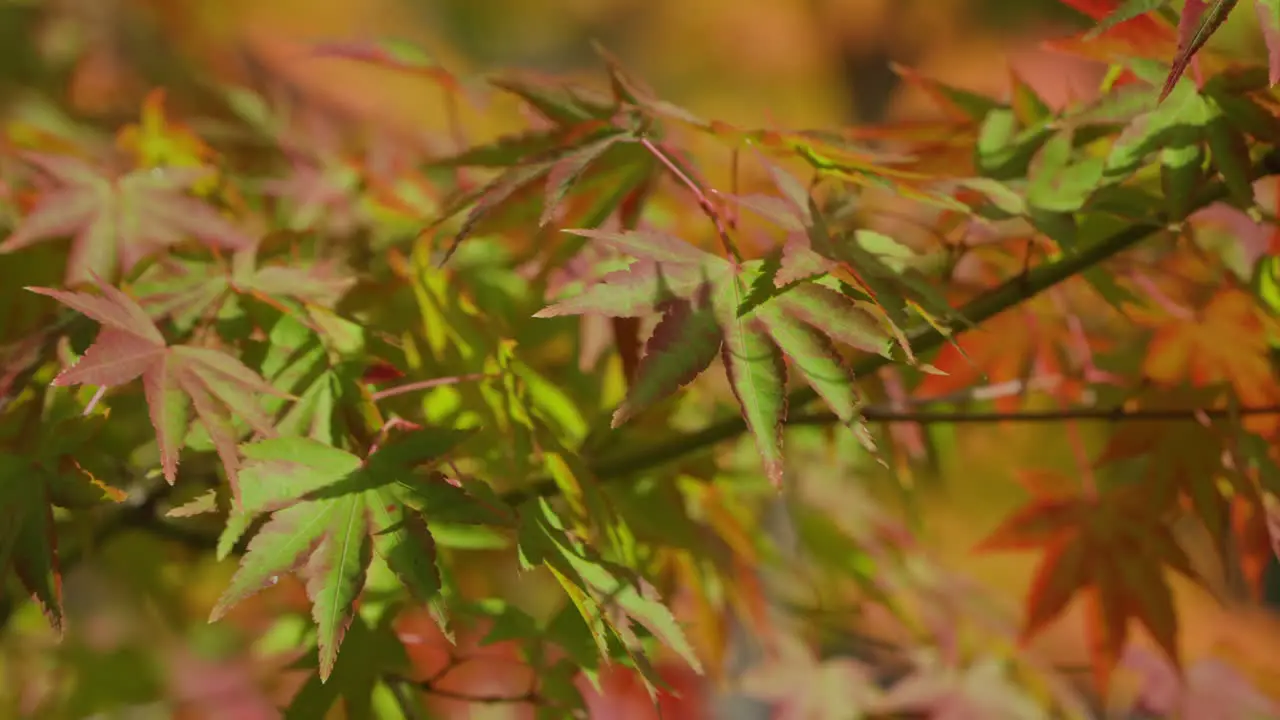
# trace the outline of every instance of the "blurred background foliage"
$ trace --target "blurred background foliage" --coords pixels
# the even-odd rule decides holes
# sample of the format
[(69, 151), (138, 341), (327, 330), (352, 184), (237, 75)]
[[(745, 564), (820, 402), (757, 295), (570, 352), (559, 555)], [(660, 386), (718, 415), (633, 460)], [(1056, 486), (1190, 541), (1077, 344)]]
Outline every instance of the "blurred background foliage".
[[(927, 101), (899, 85), (891, 65), (900, 62), (957, 85), (999, 94), (1008, 86), (1010, 64), (1046, 96), (1068, 97), (1097, 82), (1094, 75), (1064, 72), (1061, 59), (1038, 49), (1037, 41), (1085, 27), (1086, 19), (1052, 0), (506, 0), (220, 0), (0, 0), (0, 103), (21, 121), (46, 127), (63, 117), (112, 127), (135, 120), (142, 99), (153, 86), (165, 86), (175, 112), (224, 102), (210, 88), (233, 81), (263, 90), (297, 93), (408, 136), (446, 137), (450, 112), (436, 87), (369, 67), (315, 58), (306, 43), (395, 37), (428, 48), (444, 66), (464, 76), (503, 67), (570, 75), (599, 83), (601, 73), (589, 42), (597, 39), (666, 98), (702, 115), (741, 124), (815, 127), (925, 119), (934, 111)], [(282, 608), (298, 609), (302, 590), (291, 581), (246, 603), (217, 625), (204, 624), (210, 608), (229, 579), (235, 564), (143, 535), (124, 534), (65, 579), (70, 634), (57, 646), (34, 606), (22, 606), (0, 642), (0, 713), (21, 713), (38, 697), (59, 694), (66, 717), (273, 717), (271, 702), (293, 692), (278, 660), (258, 664), (239, 650), (252, 641), (258, 649), (296, 647), (301, 629), (274, 621)], [(930, 524), (917, 530), (948, 566), (987, 584), (1014, 614), (1023, 595), (1034, 556), (969, 554), (969, 547), (1024, 498), (1013, 473), (1024, 466), (1074, 473), (1075, 463), (1052, 425), (931, 428), (942, 451), (929, 472), (911, 471)], [(1227, 647), (1248, 666), (1259, 667), (1280, 640), (1280, 622), (1262, 614), (1227, 613), (1197, 595), (1183, 593), (1188, 659)], [(513, 114), (481, 106), (460, 109), (469, 143), (511, 129)], [(1084, 662), (1074, 616), (1039, 641), (1057, 662)], [(857, 516), (856, 500), (832, 477), (828, 499)], [(69, 669), (58, 687), (47, 687), (51, 663)], [(880, 487), (887, 499), (897, 492), (887, 473)], [(1062, 448), (1062, 457), (1045, 456), (1045, 447)], [(501, 708), (487, 708), (485, 717), (505, 717)], [(1279, 677), (1261, 684), (1280, 688)]]

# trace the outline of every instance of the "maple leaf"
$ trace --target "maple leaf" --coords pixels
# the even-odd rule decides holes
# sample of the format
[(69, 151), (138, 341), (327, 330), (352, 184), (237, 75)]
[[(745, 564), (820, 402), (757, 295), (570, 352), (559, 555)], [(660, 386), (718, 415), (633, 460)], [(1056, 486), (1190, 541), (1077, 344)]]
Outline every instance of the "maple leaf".
[(755, 134), (764, 149), (799, 157), (808, 163), (819, 176), (832, 178), (866, 188), (888, 191), (899, 197), (910, 199), (946, 210), (963, 211), (965, 207), (949, 195), (933, 193), (923, 188), (923, 182), (937, 179), (935, 175), (923, 170), (933, 167), (943, 176), (950, 175), (955, 168), (939, 168), (928, 159), (921, 161), (913, 157), (874, 151), (849, 137), (836, 133), (817, 131), (804, 131), (784, 133), (769, 131)]
[(739, 199), (744, 205), (790, 231), (777, 260), (778, 266), (774, 284), (778, 287), (828, 274), (853, 286), (881, 311), (909, 359), (913, 359), (911, 349), (900, 329), (911, 325), (913, 320), (906, 310), (913, 309), (930, 324), (959, 319), (944, 297), (926, 279), (921, 269), (935, 258), (918, 254), (883, 233), (858, 228), (850, 232), (831, 227), (825, 217), (839, 214), (839, 207), (819, 208), (807, 189), (793, 176), (772, 164), (764, 162), (779, 192), (778, 196), (750, 196)]
[(558, 302), (536, 313), (535, 317), (594, 314), (610, 317), (636, 317), (655, 311), (663, 314), (648, 341), (626, 399), (613, 415), (613, 426), (619, 426), (641, 410), (676, 391), (706, 370), (719, 354), (731, 386), (774, 484), (782, 480), (781, 430), (786, 414), (787, 364), (797, 369), (844, 423), (854, 428), (868, 448), (873, 446), (859, 413), (862, 401), (852, 375), (835, 351), (833, 340), (864, 350), (888, 355), (893, 341), (870, 303), (860, 303), (817, 283), (800, 283), (780, 291), (773, 287), (765, 260), (756, 260), (737, 265), (665, 233), (640, 231), (618, 233), (580, 230), (573, 231), (639, 260), (625, 270), (609, 273), (576, 297)]
[[(932, 364), (947, 374), (926, 376), (915, 388), (916, 394), (925, 397), (946, 395), (972, 388), (985, 382), (993, 385), (1036, 378), (1060, 376), (1067, 369), (1068, 359), (1063, 350), (1070, 346), (1069, 328), (1042, 303), (1032, 302), (993, 317), (959, 339), (956, 343), (942, 346)], [(1021, 407), (1024, 394), (998, 396), (993, 403), (1000, 412), (1012, 412)], [(1065, 399), (1079, 389), (1075, 383), (1066, 383), (1064, 387), (1054, 388), (1054, 394)]]
[(0, 252), (9, 253), (43, 241), (73, 235), (65, 282), (71, 287), (91, 280), (95, 275), (109, 282), (150, 254), (195, 237), (206, 245), (230, 249), (243, 249), (252, 246), (254, 240), (214, 208), (186, 194), (185, 190), (207, 173), (204, 169), (174, 168), (136, 170), (113, 178), (89, 163), (71, 157), (26, 152), (22, 156), (56, 180), (59, 188), (43, 194), (33, 210), (0, 246)]
[[(1235, 493), (1251, 494), (1251, 488), (1242, 483), (1238, 474), (1225, 472), (1222, 459), (1229, 433), (1228, 429), (1204, 420), (1174, 423), (1145, 420), (1132, 420), (1124, 423), (1115, 430), (1095, 463), (1100, 466), (1138, 457), (1147, 458), (1141, 486), (1151, 507), (1171, 508), (1182, 498), (1189, 500), (1195, 514), (1206, 526), (1221, 551), (1228, 551), (1222, 544), (1227, 536), (1231, 499), (1218, 486), (1219, 479), (1231, 479)], [(1190, 389), (1183, 388), (1170, 392), (1148, 392), (1132, 404), (1136, 409), (1154, 412), (1221, 406), (1222, 393), (1211, 388)]]
[(571, 197), (597, 197), (582, 214), (581, 226), (597, 227), (615, 210), (646, 195), (654, 180), (665, 174), (693, 195), (702, 211), (723, 231), (723, 221), (710, 190), (681, 151), (663, 141), (659, 120), (670, 119), (708, 131), (712, 126), (683, 109), (656, 98), (643, 84), (625, 74), (615, 59), (597, 45), (596, 49), (607, 64), (612, 94), (608, 97), (561, 85), (551, 85), (526, 77), (500, 77), (490, 81), (493, 86), (520, 99), (551, 125), (548, 129), (508, 136), (433, 163), (438, 166), (504, 168), (504, 172), (476, 191), (466, 192), (445, 207), (431, 228), (470, 208), (445, 255), (445, 260), (494, 213), (533, 201), (540, 204), (538, 226), (546, 226)]
[(1045, 717), (1044, 708), (1011, 681), (999, 660), (990, 657), (963, 669), (945, 664), (932, 652), (918, 660), (911, 674), (895, 683), (875, 707), (878, 712), (919, 714), (931, 720), (985, 720), (989, 718), (1028, 719)]
[(856, 660), (848, 658), (819, 659), (800, 639), (785, 634), (776, 640), (766, 661), (750, 668), (739, 678), (741, 692), (747, 696), (769, 702), (772, 706), (776, 717), (809, 720), (856, 720), (870, 716), (880, 705), (882, 693), (870, 668)]
[(603, 558), (589, 546), (570, 536), (563, 521), (544, 498), (526, 506), (527, 510), (520, 513), (518, 530), (520, 563), (523, 568), (545, 565), (565, 591), (601, 655), (606, 656), (621, 643), (652, 694), (662, 681), (645, 657), (630, 650), (639, 643), (630, 622), (637, 623), (685, 661), (694, 672), (702, 673), (701, 663), (688, 640), (680, 623), (658, 597), (655, 589), (634, 571)]
[[(281, 573), (302, 572), (318, 629), (320, 677), (327, 680), (352, 617), (353, 604), (362, 589), (375, 550), (419, 601), (433, 600), (441, 586), (435, 559), (435, 545), (421, 511), (447, 483), (442, 477), (426, 478), (415, 475), (415, 467), (435, 461), (454, 447), (468, 433), (433, 429), (408, 433), (362, 458), (319, 441), (298, 437), (275, 437), (245, 445), (243, 517), (270, 511), (270, 517), (249, 543), (239, 569), (211, 613), (210, 622), (218, 620), (235, 604), (273, 584)], [(228, 523), (228, 529), (237, 533), (244, 523)]]
[(1037, 634), (1063, 613), (1074, 596), (1083, 595), (1086, 603), (1086, 629), (1096, 685), (1105, 696), (1111, 675), (1126, 645), (1129, 619), (1137, 619), (1161, 648), (1179, 667), (1178, 634), (1172, 591), (1165, 573), (1166, 566), (1199, 582), (1188, 557), (1150, 502), (1132, 487), (1095, 497), (1068, 496), (1037, 492), (1032, 501), (1009, 517), (978, 546), (980, 551), (1042, 549), (1044, 553), (1033, 578), (1027, 602), (1027, 615), (1022, 635), (1024, 642)]
[(27, 457), (0, 452), (0, 570), (11, 564), (22, 584), (41, 608), (50, 625), (60, 634), (63, 629), (61, 574), (57, 553), (57, 540), (53, 510), (60, 488), (82, 481), (43, 462)]
[(244, 420), (255, 432), (268, 436), (275, 434), (270, 418), (258, 407), (258, 394), (286, 396), (232, 356), (214, 349), (183, 345), (169, 345), (141, 306), (118, 288), (99, 283), (103, 295), (31, 287), (27, 290), (51, 297), (101, 324), (99, 335), (76, 364), (55, 376), (52, 384), (60, 386), (86, 384), (112, 388), (141, 377), (165, 477), (170, 484), (176, 481), (179, 450), (190, 424), (191, 410), (211, 438), (238, 501), (238, 459), (235, 449), (236, 434), (232, 418)]
[(410, 43), (397, 38), (384, 38), (375, 41), (319, 43), (313, 46), (313, 52), (318, 56), (344, 59), (367, 63), (423, 76), (436, 82), (451, 93), (460, 92), (463, 88), (459, 79), (427, 53)]
[[(213, 158), (214, 151), (187, 127), (170, 121), (164, 110), (165, 91), (158, 88), (151, 91), (143, 102), (140, 122), (121, 129), (117, 136), (117, 146), (131, 154), (139, 167), (175, 166), (179, 167), (200, 168)], [(216, 184), (216, 176), (205, 179)]]
[[(615, 127), (593, 116), (570, 126), (558, 126), (545, 132), (501, 139), (493, 145), (472, 149), (458, 156), (437, 161), (438, 166), (496, 166), (508, 169), (476, 191), (465, 194), (445, 206), (432, 226), (436, 226), (470, 207), (446, 254), (446, 258), (465, 240), (500, 210), (539, 202), (538, 225), (546, 225), (574, 190), (579, 195), (593, 191), (603, 192), (603, 201), (610, 211), (629, 193), (642, 186), (658, 165), (631, 130)], [(623, 186), (602, 188), (599, 183), (606, 178), (619, 178)], [(609, 212), (597, 213), (593, 225), (602, 222)]]
[(1191, 664), (1182, 675), (1161, 658), (1138, 647), (1127, 649), (1121, 668), (1138, 677), (1139, 685), (1131, 706), (1124, 709), (1131, 713), (1137, 711), (1159, 717), (1194, 718), (1212, 718), (1216, 720), (1249, 720), (1276, 716), (1280, 707), (1231, 666), (1216, 658), (1203, 658)]
[(1237, 0), (1186, 0), (1178, 25), (1178, 50), (1158, 100), (1163, 101), (1171, 92), (1174, 86), (1203, 46), (1225, 21), (1229, 13), (1238, 4)]
[(37, 447), (17, 454), (0, 449), (0, 571), (11, 566), (22, 584), (39, 606), (53, 629), (61, 634), (63, 627), (61, 578), (54, 507), (77, 509), (94, 505), (104, 499), (119, 501), (125, 498), (119, 490), (103, 485), (78, 467), (70, 458), (71, 452), (82, 454), (85, 439), (102, 428), (104, 418), (98, 416), (69, 428), (64, 425), (54, 427), (54, 432), (43, 434)]
[(1067, 5), (1100, 22), (1086, 37), (1091, 40), (1101, 36), (1124, 40), (1139, 50), (1164, 47), (1170, 36), (1168, 27), (1152, 16), (1151, 12), (1165, 5), (1168, 0), (1061, 0)]
[[(1101, 187), (1105, 190), (1130, 177), (1154, 175), (1150, 170), (1158, 168), (1160, 184), (1171, 214), (1181, 220), (1192, 208), (1195, 193), (1207, 182), (1205, 157), (1225, 182), (1233, 198), (1244, 208), (1254, 203), (1248, 139), (1271, 131), (1253, 121), (1254, 113), (1265, 111), (1253, 101), (1226, 90), (1218, 77), (1199, 89), (1192, 83), (1180, 83), (1171, 87), (1167, 103), (1155, 106), (1162, 77), (1162, 66), (1152, 63), (1132, 63), (1133, 72), (1147, 85), (1136, 85), (1126, 91), (1109, 94), (1074, 119), (1085, 125), (1125, 123), (1125, 128), (1114, 140), (1103, 167)], [(1158, 154), (1161, 162), (1153, 169), (1147, 159)], [(1101, 203), (1105, 196), (1099, 196), (1096, 202)]]
[(1276, 0), (1255, 0), (1254, 5), (1263, 34), (1265, 43), (1268, 50), (1269, 82), (1272, 87), (1280, 83), (1280, 3)]
[(322, 229), (341, 236), (349, 235), (365, 221), (359, 203), (359, 196), (367, 181), (364, 170), (360, 163), (331, 152), (314, 158), (304, 158), (295, 152), (291, 158), (291, 173), (285, 177), (268, 180), (261, 185), (264, 193), (288, 201), (290, 209), (285, 222), (289, 228), (298, 231)]
[[(1142, 370), (1147, 377), (1166, 386), (1176, 386), (1186, 382), (1200, 387), (1228, 382), (1241, 404), (1261, 406), (1276, 403), (1278, 393), (1272, 367), (1268, 338), (1280, 331), (1280, 323), (1265, 310), (1254, 296), (1236, 287), (1227, 287), (1214, 295), (1202, 309), (1189, 318), (1171, 317), (1168, 312), (1136, 312), (1133, 319), (1155, 330), (1146, 352)], [(1276, 418), (1257, 416), (1244, 419), (1246, 428), (1264, 433), (1276, 427)]]
[(339, 274), (339, 265), (328, 260), (304, 265), (282, 262), (278, 259), (262, 260), (258, 247), (236, 252), (228, 264), (220, 258), (214, 260), (171, 257), (157, 263), (140, 276), (134, 286), (147, 308), (156, 315), (172, 317), (179, 328), (189, 328), (201, 316), (218, 311), (232, 294), (247, 295), (285, 311), (280, 301), (291, 300), (331, 309), (356, 282), (356, 278)]

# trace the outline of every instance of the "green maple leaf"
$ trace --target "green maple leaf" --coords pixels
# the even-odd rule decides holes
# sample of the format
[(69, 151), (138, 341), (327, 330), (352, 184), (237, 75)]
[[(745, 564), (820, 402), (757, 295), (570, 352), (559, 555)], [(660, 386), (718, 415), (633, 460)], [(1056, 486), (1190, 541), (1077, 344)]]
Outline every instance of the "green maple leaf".
[(262, 394), (289, 397), (269, 384), (234, 357), (216, 349), (184, 345), (168, 345), (143, 308), (121, 290), (100, 283), (101, 295), (31, 287), (26, 289), (53, 298), (103, 325), (99, 335), (76, 364), (60, 373), (52, 382), (59, 386), (87, 384), (108, 387), (123, 385), (141, 376), (151, 421), (155, 430), (164, 476), (172, 484), (176, 479), (179, 450), (189, 428), (192, 411), (209, 436), (238, 498), (238, 457), (234, 448), (238, 433), (233, 424), (234, 419), (244, 420), (253, 430), (265, 436), (276, 434), (270, 419), (260, 408), (257, 397)]
[(91, 506), (106, 498), (118, 501), (125, 497), (119, 491), (97, 483), (90, 476), (63, 462), (73, 450), (79, 453), (86, 438), (101, 428), (104, 419), (100, 416), (71, 428), (56, 424), (50, 426), (51, 432), (43, 433), (38, 449), (20, 454), (0, 451), (0, 569), (11, 567), (43, 612), (51, 626), (60, 633), (63, 629), (61, 580), (54, 507), (73, 509)]
[[(541, 564), (550, 570), (565, 591), (584, 625), (578, 627), (587, 630), (599, 653), (606, 656), (620, 642), (650, 689), (657, 686), (660, 679), (644, 657), (629, 650), (635, 643), (635, 635), (629, 623), (623, 623), (612, 610), (620, 611), (680, 656), (697, 672), (702, 673), (702, 666), (687, 638), (681, 625), (648, 584), (632, 571), (602, 558), (589, 547), (569, 536), (562, 521), (544, 498), (529, 504), (521, 514), (518, 531), (520, 560), (524, 568)], [(580, 657), (584, 664), (594, 665), (589, 658)]]
[[(572, 191), (602, 193), (605, 197), (618, 199), (637, 187), (658, 167), (655, 161), (641, 146), (632, 132), (592, 119), (577, 126), (553, 129), (544, 133), (502, 139), (493, 145), (474, 149), (456, 157), (437, 161), (442, 166), (500, 165), (505, 171), (482, 187), (458, 198), (444, 209), (433, 225), (437, 225), (470, 207), (448, 250), (450, 255), (461, 242), (478, 231), (482, 225), (499, 212), (514, 213), (519, 208), (532, 205), (537, 208), (537, 223), (545, 226)], [(622, 192), (604, 182), (610, 180), (616, 183), (620, 175), (627, 188)]]
[(586, 211), (579, 224), (595, 228), (626, 198), (642, 195), (653, 181), (665, 174), (690, 190), (707, 212), (713, 212), (709, 198), (712, 194), (680, 151), (661, 141), (661, 121), (674, 121), (708, 131), (712, 125), (681, 108), (656, 98), (646, 86), (624, 73), (616, 59), (597, 47), (608, 68), (612, 93), (610, 97), (526, 77), (502, 77), (490, 81), (497, 89), (516, 96), (552, 124), (548, 130), (508, 136), (437, 161), (436, 166), (503, 168), (503, 172), (478, 190), (466, 193), (447, 205), (432, 228), (470, 207), (445, 257), (500, 209), (505, 215), (521, 205), (537, 205), (538, 226), (547, 226), (570, 195), (596, 194), (595, 207)]
[(184, 192), (206, 172), (200, 169), (174, 168), (136, 170), (115, 178), (74, 157), (29, 153), (23, 156), (58, 182), (58, 187), (43, 194), (35, 208), (8, 239), (0, 244), (0, 252), (12, 252), (40, 242), (72, 235), (73, 239), (65, 281), (70, 287), (90, 280), (96, 275), (110, 282), (148, 255), (193, 238), (211, 246), (233, 249), (249, 248), (254, 240), (212, 207)]
[(787, 360), (847, 425), (854, 427), (867, 446), (873, 446), (858, 411), (862, 402), (851, 372), (837, 354), (833, 341), (887, 355), (894, 340), (870, 303), (860, 303), (817, 283), (799, 282), (775, 289), (765, 260), (736, 264), (663, 233), (574, 231), (638, 259), (628, 269), (608, 274), (579, 295), (544, 308), (536, 317), (591, 314), (613, 317), (636, 317), (658, 311), (662, 316), (648, 341), (628, 395), (613, 417), (614, 427), (695, 379), (719, 354), (745, 419), (756, 440), (772, 482), (782, 482), (781, 428), (786, 416)]
[(215, 622), (231, 607), (273, 583), (280, 574), (302, 571), (318, 629), (320, 677), (327, 680), (352, 617), (352, 607), (363, 586), (372, 555), (376, 551), (416, 598), (424, 602), (434, 599), (441, 586), (435, 559), (435, 545), (421, 510), (432, 506), (441, 489), (431, 486), (449, 483), (442, 478), (417, 475), (414, 468), (440, 458), (466, 435), (462, 432), (431, 429), (410, 433), (364, 458), (309, 438), (289, 437), (272, 438), (244, 446), (243, 510), (234, 514), (227, 531), (238, 535), (247, 524), (234, 520), (270, 511), (270, 518), (249, 543), (241, 565), (209, 618)]
[(322, 262), (300, 265), (290, 261), (268, 261), (261, 258), (259, 248), (253, 247), (233, 254), (230, 261), (170, 257), (152, 266), (139, 279), (134, 288), (154, 315), (172, 317), (179, 328), (190, 327), (199, 318), (220, 310), (225, 302), (234, 296), (248, 296), (277, 307), (293, 301), (331, 309), (356, 282), (355, 278), (342, 276), (334, 263)]
[(49, 496), (49, 482), (54, 479), (47, 470), (32, 463), (27, 459), (6, 453), (0, 453), (0, 568), (11, 565), (25, 588), (41, 608), (52, 627), (62, 632), (61, 575), (56, 552), (56, 536), (54, 530), (53, 506)]
[(338, 442), (345, 429), (340, 423), (339, 407), (349, 394), (357, 394), (355, 387), (359, 377), (358, 369), (350, 363), (334, 366), (321, 337), (301, 320), (283, 313), (268, 331), (265, 353), (260, 369), (273, 386), (288, 390), (298, 398), (280, 415), (286, 404), (282, 400), (267, 398), (264, 403), (265, 409), (277, 417), (276, 427), (281, 434), (306, 436), (321, 442)]
[[(1065, 122), (1079, 129), (1088, 126), (1111, 128), (1118, 124), (1124, 126), (1111, 145), (1096, 195), (1090, 200), (1093, 207), (1114, 206), (1125, 207), (1124, 197), (1133, 187), (1119, 185), (1128, 179), (1157, 180), (1172, 216), (1179, 219), (1192, 209), (1194, 195), (1210, 181), (1213, 170), (1223, 179), (1236, 205), (1246, 207), (1253, 203), (1250, 139), (1263, 140), (1274, 136), (1274, 123), (1266, 119), (1270, 115), (1249, 96), (1232, 90), (1226, 75), (1211, 79), (1201, 89), (1189, 81), (1170, 85), (1163, 103), (1157, 104), (1166, 67), (1161, 62), (1133, 59), (1127, 65), (1148, 87), (1136, 85), (1112, 92)], [(1148, 163), (1153, 156), (1158, 156), (1159, 163)]]

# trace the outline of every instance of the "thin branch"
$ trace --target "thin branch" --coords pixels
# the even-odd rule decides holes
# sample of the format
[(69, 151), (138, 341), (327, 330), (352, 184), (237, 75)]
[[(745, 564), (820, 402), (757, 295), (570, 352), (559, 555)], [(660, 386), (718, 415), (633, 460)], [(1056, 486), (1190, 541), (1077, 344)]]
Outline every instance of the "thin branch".
[[(949, 329), (952, 334), (958, 334), (1016, 306), (1168, 229), (1167, 223), (1161, 220), (1133, 224), (1079, 251), (1065, 254), (1061, 259), (1042, 265), (1012, 279), (961, 307), (958, 312), (969, 324), (954, 323)], [(677, 435), (656, 443), (626, 443), (627, 450), (596, 459), (591, 465), (598, 478), (605, 479), (634, 474), (674, 461), (745, 433), (748, 428), (740, 415), (719, 420), (699, 431)], [(915, 353), (925, 353), (942, 345), (949, 338), (931, 326), (922, 326), (909, 334), (910, 345)], [(1224, 183), (1217, 182), (1203, 190), (1191, 209), (1198, 210), (1225, 199), (1229, 194)], [(890, 363), (890, 359), (876, 355), (867, 357), (852, 368), (856, 377), (872, 375)], [(1251, 173), (1255, 178), (1280, 174), (1280, 151), (1272, 150)], [(798, 410), (817, 398), (817, 393), (808, 386), (790, 393), (787, 406)]]
[[(1255, 406), (1230, 409), (1190, 408), (1125, 410), (1121, 407), (1108, 408), (1086, 407), (1038, 411), (1033, 410), (1000, 412), (956, 411), (936, 411), (912, 409), (949, 400), (945, 398), (913, 399), (906, 410), (888, 405), (877, 405), (863, 408), (862, 417), (867, 423), (886, 424), (906, 423), (925, 424), (1052, 423), (1076, 420), (1118, 422), (1128, 421), (1173, 422), (1265, 415), (1280, 415), (1280, 405)], [(558, 486), (550, 479), (539, 479), (526, 487), (502, 494), (503, 500), (514, 506), (536, 497), (550, 497), (559, 493)], [(792, 414), (785, 423), (790, 426), (819, 426), (841, 423), (841, 419), (829, 410)], [(607, 480), (625, 477), (625, 472), (600, 476)]]
[[(1097, 408), (1089, 407), (1039, 411), (986, 412), (897, 410), (875, 407), (864, 409), (864, 416), (867, 422), (880, 423), (960, 424), (977, 424), (1006, 422), (1019, 423), (1038, 423), (1086, 420), (1117, 422), (1124, 421), (1195, 421), (1202, 417), (1216, 419), (1243, 416), (1280, 414), (1280, 405), (1235, 408), (1235, 410), (1198, 408), (1126, 410), (1122, 408)], [(826, 412), (803, 413), (788, 420), (789, 425), (822, 425), (842, 422), (834, 413)]]
[(705, 215), (711, 220), (724, 247), (726, 252), (733, 256), (739, 263), (742, 259), (741, 253), (731, 239), (719, 212), (712, 204), (709, 198), (687, 174), (683, 172), (675, 162), (660, 148), (648, 138), (641, 138), (640, 143), (647, 151), (661, 162), (674, 178), (688, 189)]

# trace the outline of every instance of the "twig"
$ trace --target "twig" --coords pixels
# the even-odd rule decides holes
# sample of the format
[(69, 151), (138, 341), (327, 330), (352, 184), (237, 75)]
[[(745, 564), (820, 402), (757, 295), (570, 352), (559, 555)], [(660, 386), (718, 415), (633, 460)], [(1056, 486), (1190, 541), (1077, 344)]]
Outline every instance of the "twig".
[(719, 212), (713, 205), (709, 198), (687, 174), (683, 172), (665, 152), (647, 138), (642, 138), (639, 143), (666, 167), (675, 179), (687, 188), (693, 196), (703, 213), (711, 220), (722, 243), (726, 252), (733, 256), (740, 263), (742, 259), (740, 252), (730, 237)]
[[(1235, 410), (1198, 408), (1125, 410), (1121, 408), (1067, 408), (1058, 410), (991, 412), (895, 410), (887, 408), (871, 407), (863, 411), (866, 422), (883, 423), (956, 424), (977, 424), (1007, 422), (1020, 423), (1037, 423), (1088, 420), (1117, 422), (1126, 421), (1197, 421), (1202, 415), (1215, 420), (1237, 416), (1268, 415), (1280, 414), (1280, 405), (1239, 408)], [(798, 415), (788, 420), (789, 425), (820, 425), (841, 422), (833, 412), (812, 412)]]

